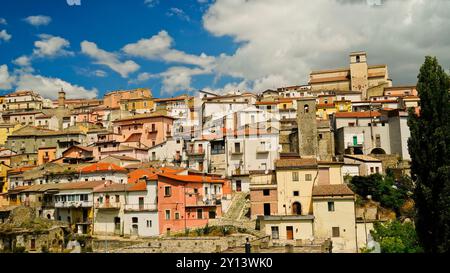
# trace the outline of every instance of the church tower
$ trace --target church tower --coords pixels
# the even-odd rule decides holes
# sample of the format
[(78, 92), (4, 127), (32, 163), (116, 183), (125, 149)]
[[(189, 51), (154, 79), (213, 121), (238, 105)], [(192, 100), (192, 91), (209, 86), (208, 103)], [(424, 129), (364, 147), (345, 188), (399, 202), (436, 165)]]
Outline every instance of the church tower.
[(368, 80), (368, 73), (367, 54), (363, 50), (359, 52), (354, 52), (350, 54), (350, 65), (351, 87), (351, 91), (361, 91), (363, 99), (367, 98), (367, 91), (369, 87)]
[(302, 158), (317, 158), (317, 151), (318, 147), (317, 138), (317, 132), (316, 109), (316, 97), (311, 97), (309, 98), (303, 98), (297, 100), (297, 119), (298, 127), (299, 149), (299, 153)]
[(65, 108), (65, 96), (66, 94), (62, 88), (60, 89), (62, 90), (58, 92), (58, 108)]

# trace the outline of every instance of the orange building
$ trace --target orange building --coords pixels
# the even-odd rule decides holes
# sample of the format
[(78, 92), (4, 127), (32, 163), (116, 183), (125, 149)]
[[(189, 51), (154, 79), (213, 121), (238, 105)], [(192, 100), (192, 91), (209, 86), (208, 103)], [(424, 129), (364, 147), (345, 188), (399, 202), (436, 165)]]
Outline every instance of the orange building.
[(127, 142), (135, 146), (140, 146), (141, 144), (147, 147), (152, 147), (166, 141), (170, 135), (171, 137), (174, 118), (169, 116), (156, 113), (151, 114), (141, 114), (113, 121), (114, 132), (117, 136), (116, 142), (117, 141), (121, 143)]
[(195, 175), (181, 175), (166, 173), (158, 173), (158, 207), (160, 234), (183, 231), (181, 230), (203, 227), (209, 222), (209, 219), (214, 219), (222, 216), (222, 208), (221, 203), (222, 197), (227, 189), (223, 188), (227, 181), (207, 176)]
[(38, 151), (38, 165), (42, 165), (56, 159), (56, 147), (47, 147), (45, 148), (39, 148)]
[(152, 92), (150, 89), (144, 88), (137, 88), (139, 89), (129, 90), (125, 90), (115, 91), (105, 94), (103, 102), (105, 107), (108, 108), (120, 108), (120, 101), (123, 100), (127, 100), (139, 98), (151, 98), (152, 96)]

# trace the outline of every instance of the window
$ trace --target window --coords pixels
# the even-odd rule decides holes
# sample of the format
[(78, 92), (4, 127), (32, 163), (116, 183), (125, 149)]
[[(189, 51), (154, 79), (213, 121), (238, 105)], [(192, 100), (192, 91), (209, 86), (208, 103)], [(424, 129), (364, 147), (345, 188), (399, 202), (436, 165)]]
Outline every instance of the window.
[(263, 192), (263, 196), (269, 196), (270, 194), (270, 190), (268, 189), (264, 189)]
[(120, 199), (119, 195), (115, 195), (115, 202), (118, 203), (119, 203)]
[(312, 175), (310, 174), (306, 174), (305, 176), (305, 180), (308, 181), (312, 181)]
[(171, 187), (170, 186), (166, 186), (165, 189), (165, 195), (166, 197), (171, 196)]
[(299, 181), (299, 177), (298, 172), (292, 172), (292, 180), (295, 181)]
[(370, 173), (374, 173), (374, 167), (370, 167)]
[(376, 173), (379, 173), (380, 172), (379, 167), (375, 167)]
[(201, 209), (197, 209), (197, 219), (203, 219), (203, 210)]
[(340, 237), (340, 232), (339, 227), (332, 227), (332, 237)]
[(148, 228), (151, 228), (152, 226), (152, 221), (151, 220), (147, 220), (146, 223)]
[(279, 239), (279, 228), (277, 226), (273, 226), (271, 227), (272, 235), (272, 239)]
[(293, 196), (299, 196), (299, 191), (294, 191), (293, 194)]
[(335, 211), (335, 206), (334, 202), (328, 202), (328, 211), (332, 212)]
[(356, 56), (356, 62), (359, 63), (360, 61), (360, 56), (358, 56), (360, 55)]
[(175, 214), (175, 219), (178, 220), (180, 219), (180, 214), (181, 213), (177, 212)]
[(165, 218), (166, 220), (170, 220), (170, 210), (165, 210)]
[(138, 222), (138, 217), (132, 217), (132, 222), (133, 224), (137, 224)]

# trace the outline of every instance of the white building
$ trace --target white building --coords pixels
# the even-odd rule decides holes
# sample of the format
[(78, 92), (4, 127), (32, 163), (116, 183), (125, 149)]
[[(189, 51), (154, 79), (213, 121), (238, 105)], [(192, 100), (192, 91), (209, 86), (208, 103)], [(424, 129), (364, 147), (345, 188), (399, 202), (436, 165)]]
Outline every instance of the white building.
[(116, 165), (116, 164), (104, 162), (99, 162), (85, 167), (80, 170), (80, 181), (103, 181), (107, 180), (111, 181), (115, 183), (126, 184), (128, 180), (127, 172), (129, 172), (124, 168)]

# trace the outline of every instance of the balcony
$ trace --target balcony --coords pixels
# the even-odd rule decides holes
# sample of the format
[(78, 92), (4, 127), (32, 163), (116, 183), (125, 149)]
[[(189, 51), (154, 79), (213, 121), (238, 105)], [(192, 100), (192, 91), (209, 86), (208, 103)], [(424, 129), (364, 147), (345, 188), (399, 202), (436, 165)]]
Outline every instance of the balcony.
[(109, 209), (114, 210), (119, 209), (121, 208), (121, 204), (120, 202), (116, 202), (110, 203), (112, 202), (108, 202), (106, 203), (95, 203), (94, 206), (97, 209)]
[(360, 144), (356, 143), (356, 144), (352, 142), (347, 142), (347, 147), (353, 147), (362, 148), (363, 146), (363, 144)]
[(256, 152), (261, 154), (268, 153), (270, 152), (268, 148), (265, 146), (259, 145), (261, 146), (257, 146)]
[(237, 168), (233, 170), (232, 171), (232, 175), (235, 176), (247, 174), (246, 173), (242, 168)]
[(243, 150), (239, 149), (233, 149), (232, 151), (232, 155), (242, 155), (243, 154)]
[(158, 211), (157, 204), (153, 204), (147, 203), (149, 204), (127, 204), (124, 206), (124, 210), (127, 211), (131, 212), (134, 211)]
[(205, 150), (203, 149), (188, 149), (187, 151), (186, 149), (186, 154), (192, 156), (203, 156), (205, 154)]
[(57, 201), (59, 202), (55, 202), (55, 208), (86, 208), (91, 207), (93, 206), (92, 201)]
[(221, 200), (220, 199), (216, 199), (216, 195), (211, 195), (209, 199), (204, 199), (204, 197), (202, 196), (198, 196), (196, 201), (195, 203), (187, 204), (186, 203), (186, 207), (190, 207), (209, 206), (216, 206), (221, 204)]

